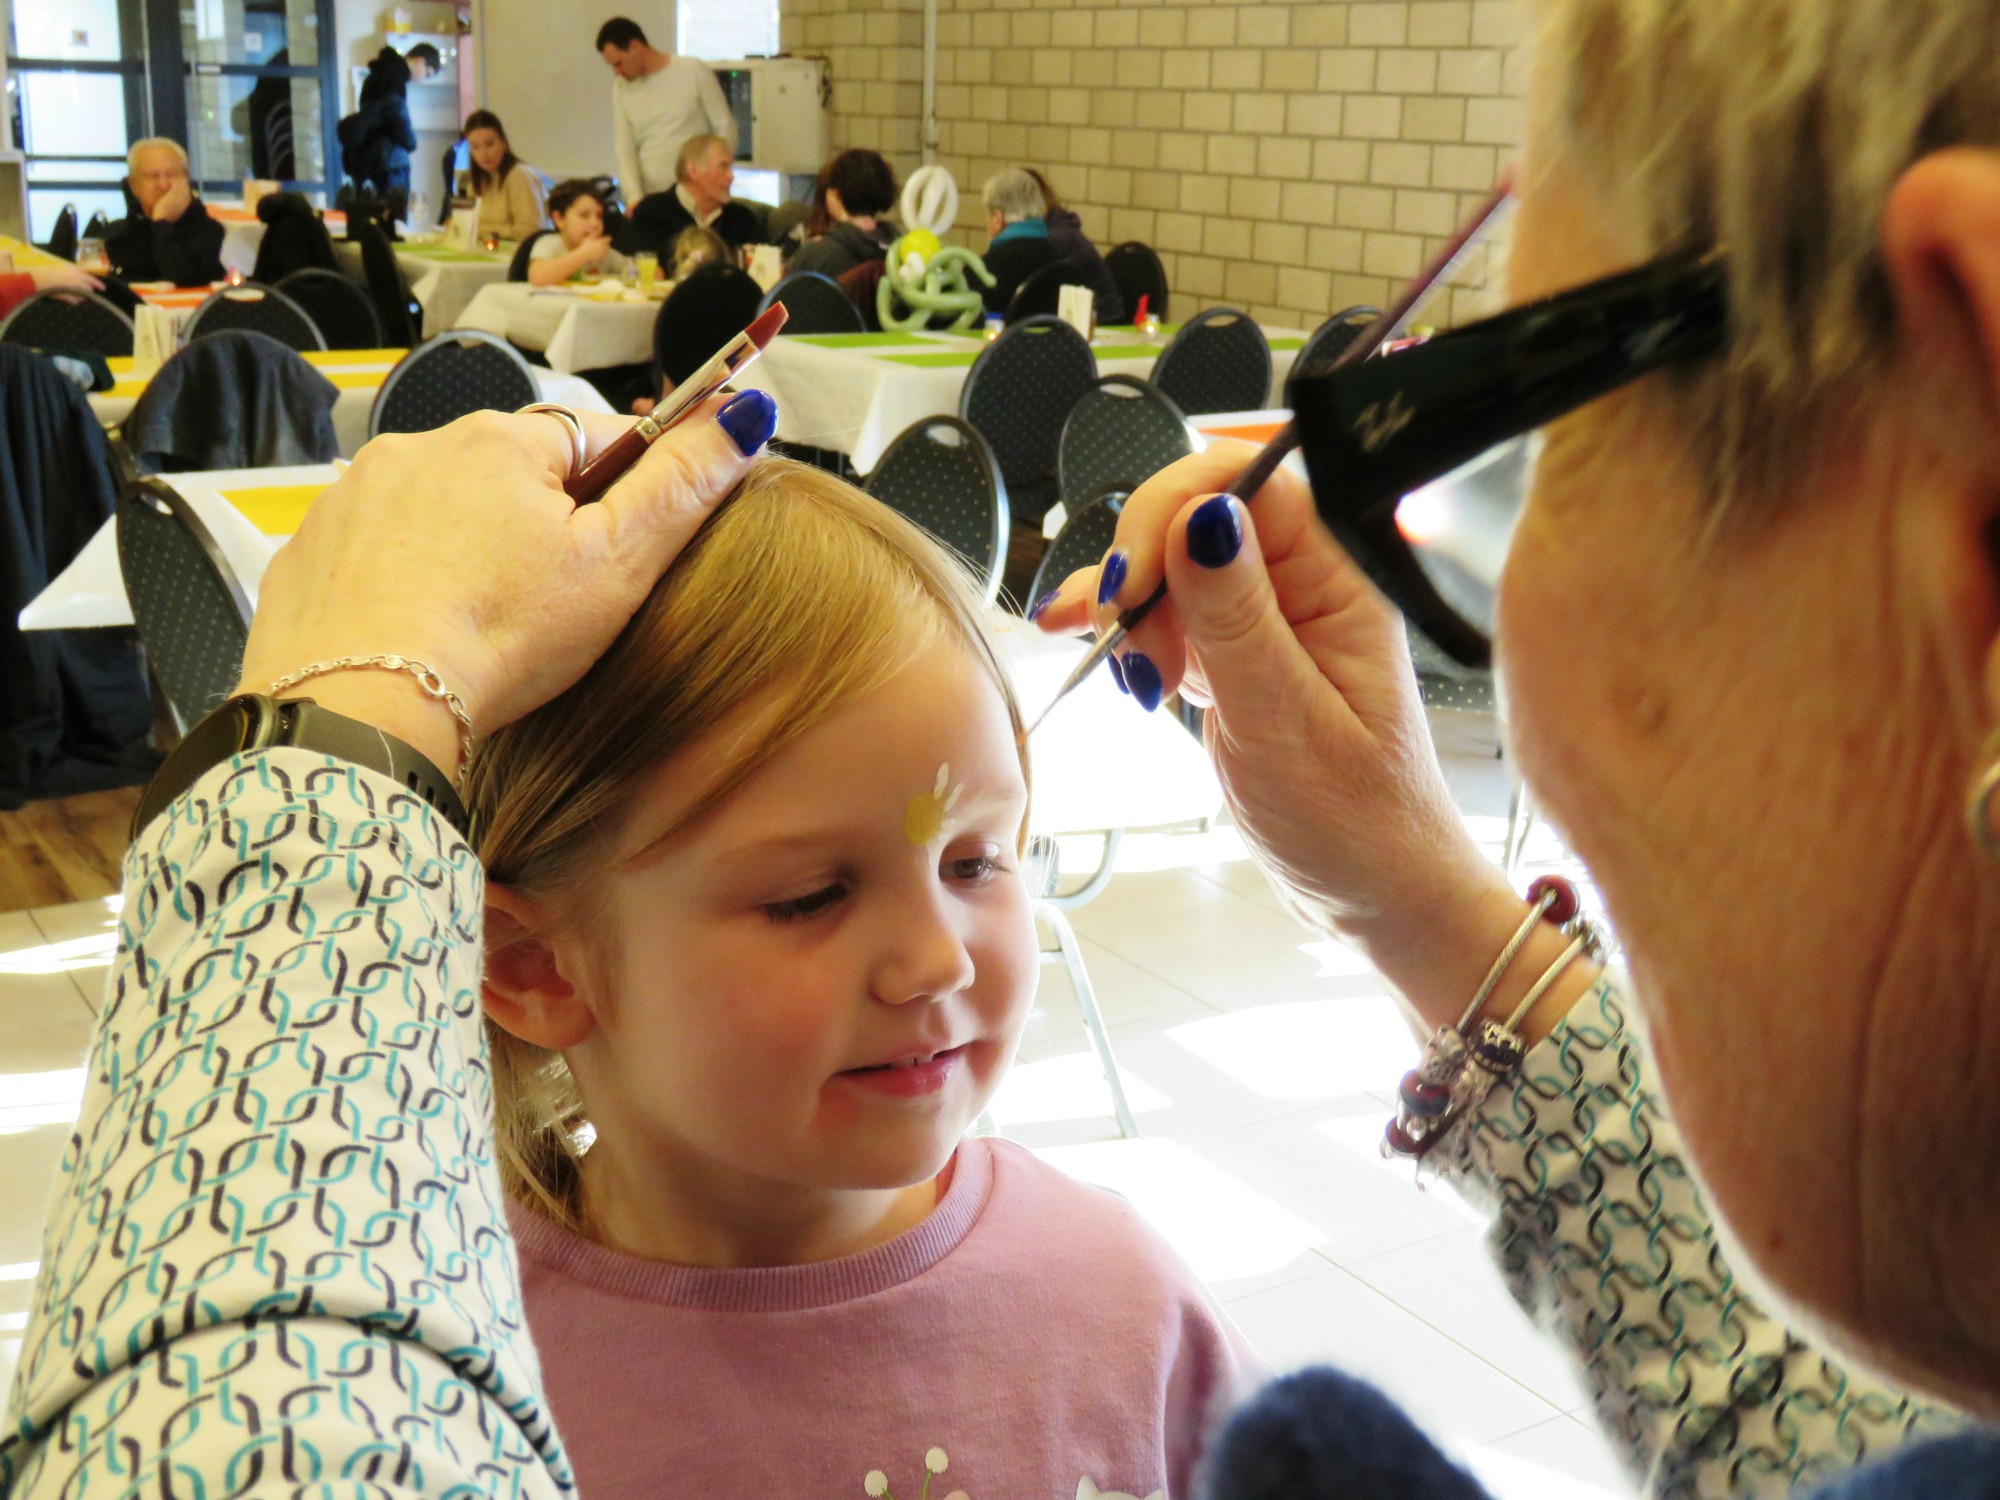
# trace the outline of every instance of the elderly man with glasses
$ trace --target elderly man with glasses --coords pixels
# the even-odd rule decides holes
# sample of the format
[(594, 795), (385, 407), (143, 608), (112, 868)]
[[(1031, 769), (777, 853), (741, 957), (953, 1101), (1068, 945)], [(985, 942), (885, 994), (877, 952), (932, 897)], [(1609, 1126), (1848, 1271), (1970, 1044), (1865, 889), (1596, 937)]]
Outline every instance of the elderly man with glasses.
[(128, 152), (127, 215), (107, 235), (107, 249), (114, 271), (127, 282), (169, 281), (180, 286), (206, 286), (224, 276), (220, 256), (224, 235), (223, 225), (211, 218), (192, 188), (187, 153), (178, 143), (163, 137), (137, 141)]

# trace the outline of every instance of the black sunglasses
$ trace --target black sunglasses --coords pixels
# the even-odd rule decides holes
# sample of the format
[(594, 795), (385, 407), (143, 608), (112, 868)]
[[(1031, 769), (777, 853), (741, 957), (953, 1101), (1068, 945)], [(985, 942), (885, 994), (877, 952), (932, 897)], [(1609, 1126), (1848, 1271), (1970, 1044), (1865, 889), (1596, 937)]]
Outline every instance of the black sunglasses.
[(1674, 255), (1438, 335), (1419, 345), (1294, 377), (1287, 390), (1319, 516), (1367, 575), (1427, 638), (1463, 667), (1484, 668), (1491, 662), (1491, 639), (1443, 596), (1396, 521), (1401, 499), (1486, 452), (1662, 367), (1713, 355), (1723, 348), (1727, 318), (1726, 269), (1721, 252)]

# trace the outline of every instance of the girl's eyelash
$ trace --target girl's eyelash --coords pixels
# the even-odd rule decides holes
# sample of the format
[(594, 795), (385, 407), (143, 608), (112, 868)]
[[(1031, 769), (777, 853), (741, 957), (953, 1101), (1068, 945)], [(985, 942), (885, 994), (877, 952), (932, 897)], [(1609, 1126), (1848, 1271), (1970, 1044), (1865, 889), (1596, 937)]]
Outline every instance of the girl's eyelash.
[(836, 882), (799, 898), (766, 904), (763, 909), (771, 921), (782, 924), (805, 920), (829, 908), (845, 896), (847, 892), (846, 883)]

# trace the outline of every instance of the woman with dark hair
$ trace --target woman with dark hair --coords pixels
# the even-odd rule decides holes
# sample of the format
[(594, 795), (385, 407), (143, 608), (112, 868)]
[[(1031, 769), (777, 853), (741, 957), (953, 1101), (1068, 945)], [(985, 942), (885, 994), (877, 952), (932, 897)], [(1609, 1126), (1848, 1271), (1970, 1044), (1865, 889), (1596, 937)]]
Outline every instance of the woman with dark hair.
[(417, 144), (405, 96), (412, 72), (403, 56), (385, 45), (372, 60), (360, 90), (357, 111), (340, 121), (337, 130), (345, 173), (359, 189), (370, 190), (386, 200), (393, 192), (407, 196), (410, 186), (410, 153)]
[(816, 185), (811, 210), (804, 224), (807, 240), (791, 259), (790, 272), (815, 271), (834, 278), (869, 261), (884, 259), (895, 234), (882, 220), (894, 205), (898, 189), (893, 170), (881, 154), (857, 148), (840, 153), (823, 170)]
[(470, 185), (479, 205), (479, 229), (482, 234), (518, 241), (546, 226), (540, 184), (534, 173), (515, 156), (501, 121), (493, 112), (481, 109), (466, 118), (464, 133), (471, 160)]

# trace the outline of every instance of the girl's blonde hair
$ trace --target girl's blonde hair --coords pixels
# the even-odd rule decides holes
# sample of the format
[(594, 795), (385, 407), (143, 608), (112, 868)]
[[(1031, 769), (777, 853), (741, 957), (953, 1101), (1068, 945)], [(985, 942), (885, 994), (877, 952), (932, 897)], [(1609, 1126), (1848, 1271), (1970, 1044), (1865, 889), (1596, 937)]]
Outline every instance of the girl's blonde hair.
[[(755, 464), (727, 504), (686, 549), (611, 647), (584, 678), (546, 706), (494, 734), (477, 749), (466, 781), (477, 851), (490, 879), (541, 900), (563, 921), (587, 927), (605, 850), (640, 785), (694, 744), (727, 724), (735, 733), (722, 769), (701, 787), (667, 837), (688, 827), (725, 801), (781, 751), (846, 703), (880, 685), (938, 641), (955, 641), (986, 672), (1004, 700), (1019, 745), (1022, 725), (1012, 688), (985, 630), (980, 594), (957, 558), (880, 503), (817, 469), (769, 457)], [(488, 1020), (502, 1180), (511, 1196), (563, 1223), (577, 1228), (579, 1132), (588, 1124), (578, 1090), (560, 1053), (528, 1044)]]
[(689, 272), (703, 265), (714, 264), (733, 264), (727, 243), (713, 229), (693, 224), (679, 233), (672, 242), (670, 253), (669, 279), (676, 281), (684, 279)]
[(1671, 249), (1727, 247), (1732, 334), (1728, 356), (1685, 381), (1679, 419), (1721, 494), (1769, 489), (1809, 468), (1813, 451), (1882, 389), (1894, 340), (1894, 311), (1880, 249), (1884, 207), (1898, 176), (1921, 156), (1950, 144), (2000, 146), (2000, 0), (1539, 0), (1535, 46), (1554, 138), (1567, 144), (1610, 224), (1628, 226), (1635, 260)]

